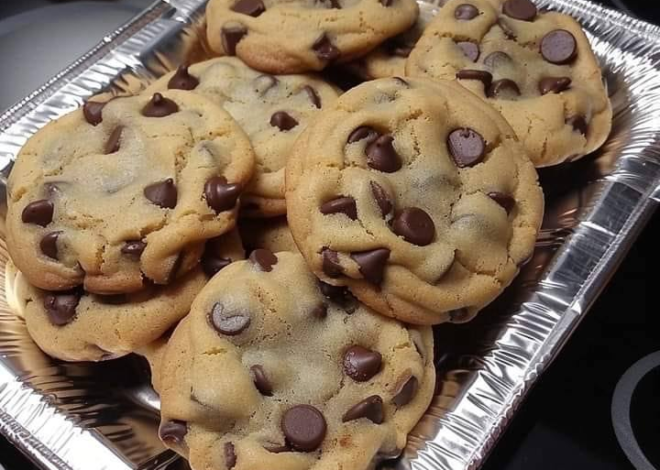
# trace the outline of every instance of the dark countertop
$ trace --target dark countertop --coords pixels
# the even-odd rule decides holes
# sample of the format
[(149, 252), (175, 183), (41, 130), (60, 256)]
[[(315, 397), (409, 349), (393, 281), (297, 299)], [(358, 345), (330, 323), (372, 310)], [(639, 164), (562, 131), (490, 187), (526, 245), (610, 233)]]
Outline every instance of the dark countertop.
[[(613, 391), (621, 375), (640, 358), (660, 349), (660, 323), (652, 293), (657, 278), (650, 253), (657, 252), (657, 241), (660, 237), (660, 216), (656, 216), (634, 246), (619, 270), (558, 359), (541, 378), (485, 466), (483, 470), (630, 470), (634, 468), (628, 461), (617, 443), (610, 418)], [(632, 415), (636, 436), (650, 461), (660, 469), (660, 370), (642, 382), (634, 397)], [(84, 31), (91, 41), (86, 45), (81, 39), (79, 30), (68, 36), (69, 43), (75, 40), (80, 51), (72, 56), (61, 56), (47, 63), (35, 64), (31, 61), (29, 91), (91, 46), (113, 27), (107, 30)], [(53, 4), (69, 9), (74, 6), (43, 0), (0, 1), (0, 58), (10, 46), (2, 37), (4, 19), (15, 14)], [(601, 0), (600, 3), (619, 8), (652, 22), (660, 23), (660, 3), (653, 0)], [(119, 24), (152, 1), (145, 0), (124, 0), (116, 2), (79, 2), (86, 8), (97, 8), (102, 5), (119, 7), (108, 20)], [(33, 469), (20, 453), (0, 437), (0, 470), (29, 470)], [(0, 71), (0, 110), (23, 95), (11, 97), (6, 93), (8, 69), (5, 65)], [(61, 41), (51, 41), (59, 48), (69, 32), (63, 25)], [(37, 37), (39, 48), (48, 47), (44, 39)], [(43, 69), (44, 73), (34, 73), (34, 67)], [(45, 55), (43, 50), (35, 49), (35, 54)]]

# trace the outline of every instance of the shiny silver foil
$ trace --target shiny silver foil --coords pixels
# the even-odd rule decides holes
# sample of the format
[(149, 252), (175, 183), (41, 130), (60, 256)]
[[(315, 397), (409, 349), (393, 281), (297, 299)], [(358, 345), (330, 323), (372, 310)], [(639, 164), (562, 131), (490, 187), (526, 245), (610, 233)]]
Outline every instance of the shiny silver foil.
[[(660, 29), (583, 0), (537, 0), (539, 5), (571, 14), (584, 24), (602, 65), (616, 115), (613, 132), (603, 149), (579, 162), (540, 171), (547, 198), (547, 214), (534, 257), (511, 288), (472, 323), (465, 325), (444, 325), (436, 328), (437, 394), (428, 412), (412, 433), (402, 458), (383, 464), (387, 470), (466, 470), (480, 467), (538, 377), (561, 350), (656, 208), (660, 195)], [(20, 311), (18, 290), (20, 281), (8, 260), (2, 236), (3, 222), (0, 216), (0, 334), (0, 430), (43, 469), (72, 470), (184, 469), (186, 464), (162, 447), (157, 438), (158, 401), (148, 384), (148, 370), (132, 357), (100, 364), (66, 364), (49, 359), (31, 341), (21, 320), (12, 311)], [(194, 62), (208, 55), (202, 32), (205, 0), (172, 0), (155, 4), (0, 117), (0, 187), (24, 141), (45, 124), (77, 107), (89, 96), (102, 93), (127, 94), (140, 90), (144, 84), (185, 61)], [(434, 10), (434, 5), (423, 4), (425, 10)]]

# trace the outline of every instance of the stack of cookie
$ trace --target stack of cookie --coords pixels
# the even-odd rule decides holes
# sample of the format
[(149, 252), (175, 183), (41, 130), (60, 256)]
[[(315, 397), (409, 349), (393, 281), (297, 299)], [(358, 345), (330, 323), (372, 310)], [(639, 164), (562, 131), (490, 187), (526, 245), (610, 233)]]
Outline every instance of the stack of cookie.
[[(420, 17), (415, 0), (210, 0), (207, 11), (208, 44), (219, 57), (172, 71), (137, 96), (87, 102), (82, 108), (46, 126), (25, 145), (10, 176), (6, 242), (13, 260), (28, 281), (24, 315), (29, 333), (46, 353), (67, 361), (101, 361), (136, 352), (150, 359), (154, 386), (161, 396), (161, 440), (188, 459), (195, 470), (257, 470), (265, 466), (282, 470), (366, 470), (380, 459), (396, 457), (432, 399), (435, 383), (432, 324), (468, 322), (508, 286), (532, 254), (543, 213), (543, 197), (535, 168), (582, 157), (600, 147), (611, 129), (611, 110), (595, 57), (580, 26), (566, 15), (539, 12), (529, 0), (448, 0), (433, 19)], [(365, 82), (345, 92), (316, 72), (332, 67), (359, 73)]]

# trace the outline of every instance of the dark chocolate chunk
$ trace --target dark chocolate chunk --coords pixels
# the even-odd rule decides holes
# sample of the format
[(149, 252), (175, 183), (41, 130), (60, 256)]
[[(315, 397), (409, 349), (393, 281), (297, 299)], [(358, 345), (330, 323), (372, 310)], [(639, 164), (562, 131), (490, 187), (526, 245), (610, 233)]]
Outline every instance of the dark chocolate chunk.
[(270, 124), (271, 126), (279, 128), (280, 131), (287, 131), (294, 128), (299, 124), (297, 120), (287, 113), (283, 111), (278, 111), (273, 114), (270, 119)]
[(345, 196), (341, 196), (321, 204), (319, 209), (322, 214), (326, 215), (342, 213), (349, 217), (352, 221), (357, 219), (357, 210), (355, 198)]
[(342, 418), (342, 422), (347, 422), (362, 418), (366, 418), (376, 424), (381, 424), (384, 420), (384, 414), (383, 401), (381, 397), (376, 394), (365, 399), (352, 407), (346, 412)]
[(500, 66), (506, 65), (512, 62), (514, 60), (507, 53), (500, 51), (495, 51), (487, 56), (484, 60), (484, 65), (492, 69), (494, 69)]
[(308, 405), (298, 405), (289, 409), (284, 413), (281, 424), (281, 427), (287, 441), (294, 449), (304, 452), (310, 452), (316, 450), (321, 444), (325, 438), (327, 426), (324, 416), (319, 410), (312, 406)]
[(566, 90), (570, 88), (572, 81), (569, 77), (547, 77), (540, 80), (539, 85), (539, 90), (542, 95), (545, 95), (549, 93), (559, 93)]
[(508, 215), (512, 211), (515, 206), (515, 200), (509, 195), (504, 193), (498, 192), (489, 192), (488, 195), (493, 200), (502, 207), (503, 207)]
[(578, 115), (567, 119), (566, 123), (572, 126), (573, 130), (585, 136), (586, 136), (588, 132), (588, 124), (586, 120), (583, 116)]
[(226, 442), (224, 445), (224, 449), (225, 465), (228, 470), (234, 468), (237, 462), (237, 457), (235, 451), (235, 445), (231, 442)]
[(344, 373), (357, 382), (366, 382), (380, 372), (382, 364), (382, 356), (379, 352), (368, 349), (361, 346), (352, 346), (345, 352), (343, 362)]
[(231, 336), (238, 335), (248, 328), (251, 322), (250, 316), (246, 313), (238, 311), (228, 311), (222, 303), (216, 302), (208, 315), (210, 323), (218, 332), (224, 335)]
[(102, 122), (102, 111), (106, 104), (104, 101), (104, 103), (91, 101), (87, 101), (83, 106), (83, 114), (86, 121), (91, 125), (95, 126)]
[(120, 141), (123, 130), (123, 126), (117, 126), (112, 132), (105, 144), (104, 149), (104, 154), (108, 155), (117, 152), (120, 148)]
[(390, 135), (382, 135), (373, 142), (366, 146), (367, 164), (373, 169), (387, 173), (392, 173), (398, 171), (402, 166), (401, 158), (397, 152), (393, 145), (394, 138)]
[(521, 94), (520, 90), (518, 86), (513, 80), (507, 79), (501, 79), (493, 82), (491, 86), (487, 89), (487, 96), (493, 98), (508, 99), (517, 97)]
[(537, 7), (529, 0), (507, 0), (503, 5), (502, 11), (506, 15), (517, 20), (528, 21), (533, 21), (537, 14)]
[(229, 184), (225, 178), (221, 176), (210, 177), (205, 184), (204, 193), (207, 203), (217, 214), (235, 208), (239, 197), (241, 193), (241, 186), (238, 184)]
[(332, 62), (340, 57), (341, 53), (337, 47), (333, 45), (331, 41), (324, 32), (317, 40), (313, 45), (312, 48), (320, 60), (328, 62)]
[(138, 258), (140, 257), (146, 247), (146, 243), (140, 240), (134, 240), (130, 241), (126, 241), (124, 245), (121, 249), (121, 253)]
[(540, 50), (541, 54), (545, 60), (553, 64), (561, 65), (571, 63), (577, 56), (577, 42), (575, 38), (569, 31), (563, 30), (554, 30), (543, 37), (540, 46)]
[(196, 88), (199, 84), (199, 80), (193, 76), (189, 73), (187, 65), (182, 65), (177, 68), (175, 73), (168, 82), (168, 89), (192, 90)]
[(481, 162), (485, 156), (486, 146), (484, 141), (481, 135), (472, 129), (466, 128), (459, 128), (450, 133), (447, 144), (451, 155), (459, 168), (471, 167)]
[(367, 143), (371, 143), (379, 137), (379, 133), (371, 127), (365, 126), (361, 126), (354, 130), (349, 136), (347, 142), (350, 144), (355, 143), (364, 139), (367, 139)]
[(181, 445), (182, 444), (187, 433), (187, 426), (185, 422), (176, 420), (173, 420), (162, 423), (159, 428), (159, 436), (161, 440), (169, 444)]
[(29, 203), (22, 212), (22, 221), (25, 223), (30, 223), (45, 227), (52, 222), (54, 211), (54, 207), (53, 203), (47, 200), (40, 200)]
[(393, 208), (393, 205), (386, 191), (376, 182), (372, 181), (371, 186), (372, 193), (380, 209), (383, 218), (390, 214)]
[(47, 234), (41, 239), (40, 244), (40, 248), (42, 253), (50, 258), (57, 260), (58, 258), (58, 250), (57, 241), (62, 231), (55, 231)]
[(471, 20), (475, 18), (479, 15), (479, 10), (474, 6), (470, 4), (461, 4), (455, 9), (454, 13), (454, 17), (458, 20), (466, 21)]
[(478, 45), (474, 43), (467, 41), (461, 41), (456, 43), (456, 44), (461, 50), (465, 56), (473, 62), (477, 62), (480, 56), (480, 49)]
[(236, 56), (236, 49), (237, 45), (243, 38), (247, 34), (247, 30), (244, 26), (240, 25), (234, 26), (224, 26), (221, 31), (221, 36), (224, 52), (229, 56)]
[(328, 276), (332, 278), (340, 277), (343, 273), (343, 269), (340, 264), (337, 252), (326, 248), (322, 252), (322, 269), (324, 273)]
[(358, 264), (360, 273), (361, 273), (366, 281), (378, 286), (383, 282), (384, 273), (390, 254), (390, 249), (380, 248), (372, 250), (360, 252), (353, 252), (350, 257)]
[(314, 88), (309, 85), (306, 85), (303, 89), (307, 94), (310, 100), (317, 109), (321, 109), (322, 105), (321, 99), (317, 92)]
[(71, 322), (75, 317), (76, 313), (76, 309), (80, 300), (80, 292), (59, 292), (57, 293), (50, 293), (45, 296), (44, 301), (44, 307), (51, 323), (56, 326), (63, 326)]
[(142, 114), (147, 117), (161, 118), (175, 113), (179, 111), (179, 107), (174, 101), (167, 98), (159, 93), (155, 93), (150, 101), (145, 106), (142, 110)]
[(278, 260), (275, 254), (270, 251), (266, 249), (256, 249), (250, 254), (249, 259), (252, 263), (259, 267), (262, 271), (267, 272), (272, 272), (273, 266), (277, 264)]
[(253, 17), (257, 17), (267, 10), (262, 0), (238, 0), (231, 8), (232, 11), (243, 14)]
[(175, 207), (177, 203), (178, 193), (172, 178), (167, 179), (167, 180), (150, 185), (145, 188), (143, 192), (145, 197), (154, 204), (162, 208), (171, 209)]
[(413, 398), (416, 394), (418, 389), (418, 381), (415, 376), (411, 376), (406, 382), (402, 384), (395, 394), (395, 397), (393, 398), (393, 402), (397, 407), (401, 407), (407, 405)]
[(272, 396), (273, 388), (271, 382), (269, 381), (264, 369), (261, 365), (254, 365), (250, 368), (252, 375), (254, 384), (261, 394), (267, 396)]
[(392, 229), (397, 235), (401, 236), (408, 242), (420, 246), (426, 246), (433, 242), (435, 235), (435, 226), (433, 221), (429, 215), (422, 209), (414, 207), (410, 207), (405, 209), (394, 218), (392, 225)]
[(460, 71), (456, 75), (456, 79), (469, 80), (477, 80), (482, 82), (486, 90), (492, 85), (493, 76), (490, 72), (478, 70), (465, 69)]

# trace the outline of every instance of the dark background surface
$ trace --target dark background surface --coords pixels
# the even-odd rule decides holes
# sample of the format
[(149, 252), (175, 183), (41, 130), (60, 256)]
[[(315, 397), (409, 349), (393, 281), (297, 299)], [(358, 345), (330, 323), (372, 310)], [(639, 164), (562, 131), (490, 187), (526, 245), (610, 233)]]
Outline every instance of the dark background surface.
[[(520, 410), (483, 470), (633, 470), (617, 442), (610, 419), (612, 395), (619, 378), (639, 359), (660, 349), (660, 323), (658, 319), (658, 302), (653, 301), (657, 280), (652, 254), (657, 252), (657, 244), (660, 237), (660, 218), (656, 215), (633, 248), (620, 269), (556, 362), (542, 377), (526, 402)], [(0, 87), (0, 112), (34, 89), (96, 43), (107, 33), (150, 4), (150, 0), (89, 1), (71, 2), (40, 0), (0, 0)], [(634, 397), (632, 419), (636, 437), (650, 461), (660, 470), (660, 370), (643, 380)], [(617, 8), (660, 25), (660, 3), (655, 0), (601, 0), (600, 3)], [(30, 464), (0, 436), (0, 466), (8, 470), (32, 470)]]

